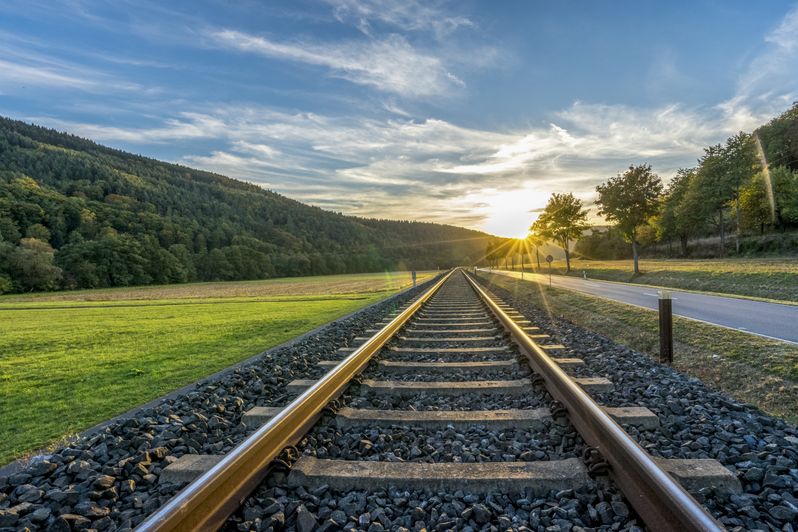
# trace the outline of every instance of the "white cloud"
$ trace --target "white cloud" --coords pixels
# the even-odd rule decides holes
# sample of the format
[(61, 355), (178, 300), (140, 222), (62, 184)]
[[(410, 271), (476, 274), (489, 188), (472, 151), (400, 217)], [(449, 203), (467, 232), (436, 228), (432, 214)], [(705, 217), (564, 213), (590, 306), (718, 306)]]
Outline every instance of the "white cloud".
[(224, 47), (278, 59), (303, 63), (328, 68), (333, 76), (383, 91), (408, 96), (418, 97), (444, 94), (455, 85), (463, 85), (463, 81), (447, 70), (439, 58), (419, 51), (412, 47), (403, 36), (393, 34), (384, 38), (332, 43), (304, 42), (299, 41), (293, 43), (281, 42), (234, 30), (215, 31), (210, 35), (216, 43)]
[(798, 6), (786, 14), (775, 28), (764, 37), (765, 48), (751, 60), (740, 76), (734, 96), (718, 105), (730, 122), (734, 122), (736, 130), (750, 130), (760, 125), (769, 118), (785, 109), (798, 99)]
[(7, 52), (4, 59), (0, 59), (0, 87), (9, 91), (26, 91), (34, 87), (55, 88), (77, 90), (92, 93), (108, 93), (116, 91), (132, 91), (151, 94), (158, 93), (158, 88), (146, 88), (138, 84), (123, 81), (93, 70), (42, 56), (34, 58), (28, 57), (21, 59)]
[(186, 139), (211, 138), (223, 137), (225, 124), (217, 118), (202, 113), (179, 113), (180, 118), (172, 118), (164, 120), (163, 124), (155, 127), (135, 129), (76, 122), (54, 119), (47, 117), (29, 117), (33, 122), (47, 124), (52, 127), (65, 129), (74, 134), (99, 141), (121, 141), (142, 144), (154, 144)]
[(769, 34), (765, 36), (765, 41), (774, 44), (779, 48), (792, 51), (798, 47), (798, 6), (787, 13), (778, 26)]
[[(36, 120), (102, 141), (125, 141), (139, 144), (178, 142), (201, 138), (214, 139), (219, 147), (203, 152), (189, 144), (179, 162), (255, 182), (302, 201), (360, 216), (433, 220), (497, 230), (510, 219), (521, 227), (532, 210), (544, 205), (550, 192), (572, 191), (589, 204), (595, 196), (594, 186), (634, 163), (649, 162), (662, 177), (670, 177), (678, 167), (693, 165), (705, 146), (719, 142), (740, 129), (749, 130), (789, 106), (798, 86), (798, 10), (793, 11), (767, 36), (765, 48), (742, 73), (734, 97), (716, 106), (688, 107), (676, 103), (652, 107), (636, 107), (614, 104), (577, 102), (551, 115), (549, 124), (516, 129), (494, 130), (465, 127), (437, 118), (412, 119), (412, 111), (399, 106), (390, 96), (382, 104), (387, 112), (382, 118), (285, 112), (262, 106), (230, 106), (208, 107), (174, 115), (153, 126), (136, 129)], [(401, 36), (333, 44), (313, 42), (280, 42), (227, 29), (214, 34), (217, 43), (238, 50), (326, 68), (334, 75), (396, 94), (419, 96), (438, 94), (454, 87), (441, 60), (418, 52)], [(505, 207), (512, 198), (512, 209)]]
[(375, 22), (385, 24), (406, 31), (430, 31), (439, 39), (461, 28), (475, 27), (475, 23), (465, 16), (449, 15), (432, 2), (420, 2), (416, 0), (325, 0), (333, 7), (336, 18), (343, 22), (353, 22), (364, 34), (372, 35), (372, 26)]
[[(220, 107), (200, 112), (181, 114), (158, 127), (124, 131), (113, 128), (87, 129), (85, 124), (70, 128), (98, 139), (155, 142), (179, 141), (202, 135), (220, 140), (225, 147), (206, 154), (185, 155), (179, 162), (262, 184), (297, 199), (335, 210), (365, 216), (427, 219), (495, 229), (495, 224), (513, 218), (523, 225), (530, 209), (542, 206), (550, 192), (574, 191), (589, 203), (594, 195), (593, 187), (632, 163), (647, 161), (666, 176), (680, 166), (694, 162), (703, 147), (733, 132), (716, 109), (686, 109), (676, 106), (648, 109), (578, 102), (556, 115), (553, 123), (543, 127), (501, 132), (459, 126), (444, 120), (374, 119), (329, 116), (309, 113), (287, 113), (261, 107)], [(498, 216), (509, 193), (515, 199), (512, 211)]]

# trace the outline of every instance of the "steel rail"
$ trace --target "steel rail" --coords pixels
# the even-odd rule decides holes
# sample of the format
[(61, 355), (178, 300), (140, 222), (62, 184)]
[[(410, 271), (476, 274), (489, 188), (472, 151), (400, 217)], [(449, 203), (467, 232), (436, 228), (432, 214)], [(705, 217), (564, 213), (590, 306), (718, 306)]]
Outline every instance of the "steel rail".
[(188, 485), (138, 526), (136, 530), (164, 532), (168, 531), (215, 530), (222, 526), (227, 518), (241, 505), (244, 500), (267, 476), (270, 465), (286, 447), (296, 444), (321, 416), (326, 405), (344, 392), (352, 378), (359, 374), (373, 357), (385, 344), (452, 275), (451, 270), (388, 324), (274, 417), (226, 455), (215, 466)]
[(641, 447), (534, 341), (507, 315), (470, 274), (465, 275), (478, 294), (508, 331), (524, 353), (535, 371), (543, 377), (545, 385), (550, 394), (564, 406), (572, 423), (586, 442), (598, 451), (610, 466), (610, 472), (618, 486), (648, 527), (655, 532), (721, 531), (725, 529), (676, 481), (656, 464), (650, 455)]

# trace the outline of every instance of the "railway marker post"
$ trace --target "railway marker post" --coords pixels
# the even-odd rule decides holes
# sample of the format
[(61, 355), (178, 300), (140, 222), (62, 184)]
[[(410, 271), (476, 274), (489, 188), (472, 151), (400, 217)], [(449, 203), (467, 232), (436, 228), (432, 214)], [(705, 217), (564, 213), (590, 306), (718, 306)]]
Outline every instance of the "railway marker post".
[(672, 301), (670, 292), (666, 290), (658, 290), (658, 296), (660, 344), (660, 362), (672, 364), (673, 360), (673, 342), (672, 319)]
[(545, 259), (548, 264), (549, 268), (549, 274), (550, 288), (552, 285), (552, 275), (551, 264), (553, 261), (553, 256), (549, 254), (550, 255), (547, 255)]

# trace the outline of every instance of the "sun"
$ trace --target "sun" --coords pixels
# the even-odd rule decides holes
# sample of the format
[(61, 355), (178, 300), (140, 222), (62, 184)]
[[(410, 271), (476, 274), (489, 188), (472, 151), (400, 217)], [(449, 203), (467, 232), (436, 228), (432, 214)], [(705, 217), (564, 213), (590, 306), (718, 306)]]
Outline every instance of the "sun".
[(489, 233), (504, 237), (522, 239), (528, 235), (530, 225), (537, 217), (537, 209), (545, 205), (545, 195), (541, 192), (528, 187), (524, 187), (511, 191), (485, 191), (481, 194), (480, 201), (485, 218), (482, 224), (482, 229)]

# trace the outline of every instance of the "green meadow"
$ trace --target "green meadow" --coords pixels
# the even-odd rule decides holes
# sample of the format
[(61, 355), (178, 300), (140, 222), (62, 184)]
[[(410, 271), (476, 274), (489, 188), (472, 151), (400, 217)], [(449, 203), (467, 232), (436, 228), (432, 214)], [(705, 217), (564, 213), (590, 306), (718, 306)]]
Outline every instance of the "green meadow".
[[(409, 272), (221, 283), (209, 283), (5, 296), (0, 301), (0, 464), (54, 444), (75, 433), (288, 340), (318, 326), (380, 300), (411, 284)], [(418, 280), (429, 278), (431, 273), (422, 273)]]

